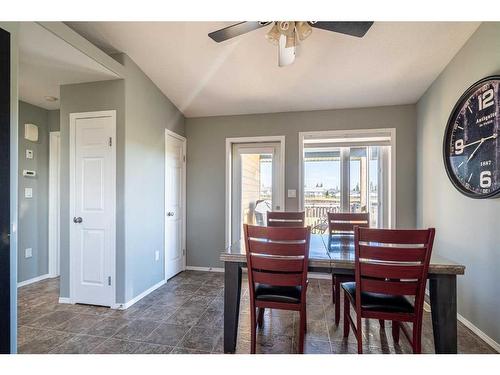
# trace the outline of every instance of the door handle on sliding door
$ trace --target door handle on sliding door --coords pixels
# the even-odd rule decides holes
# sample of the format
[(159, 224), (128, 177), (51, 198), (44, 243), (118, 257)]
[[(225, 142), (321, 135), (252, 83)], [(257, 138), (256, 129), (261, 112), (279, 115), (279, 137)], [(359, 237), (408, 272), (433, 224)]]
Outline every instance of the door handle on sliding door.
[(82, 223), (83, 220), (82, 217), (74, 217), (73, 220), (74, 223)]

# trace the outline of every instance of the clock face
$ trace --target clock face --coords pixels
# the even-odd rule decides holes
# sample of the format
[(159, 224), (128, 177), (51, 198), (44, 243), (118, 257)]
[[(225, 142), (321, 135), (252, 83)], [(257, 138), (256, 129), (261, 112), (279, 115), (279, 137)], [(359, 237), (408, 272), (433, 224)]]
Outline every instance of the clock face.
[(473, 198), (490, 198), (500, 193), (500, 76), (486, 77), (475, 84), (465, 92), (455, 107), (448, 122), (444, 142), (444, 159), (447, 173), (455, 187), (464, 194)]

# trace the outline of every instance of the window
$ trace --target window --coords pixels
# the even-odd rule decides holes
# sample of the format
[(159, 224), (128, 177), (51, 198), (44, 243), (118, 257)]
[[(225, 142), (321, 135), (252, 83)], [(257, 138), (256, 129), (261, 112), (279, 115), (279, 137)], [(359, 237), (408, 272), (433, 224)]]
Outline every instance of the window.
[(312, 226), (314, 232), (324, 232), (327, 228), (327, 212), (353, 212), (357, 213), (368, 212), (370, 216), (370, 226), (376, 228), (391, 227), (394, 214), (390, 212), (394, 205), (391, 200), (392, 183), (391, 172), (391, 151), (394, 138), (393, 131), (389, 130), (382, 131), (372, 131), (368, 134), (337, 132), (325, 132), (301, 133), (300, 140), (302, 148), (301, 159), (301, 184), (303, 188), (301, 196), (301, 208), (305, 211), (307, 224)]

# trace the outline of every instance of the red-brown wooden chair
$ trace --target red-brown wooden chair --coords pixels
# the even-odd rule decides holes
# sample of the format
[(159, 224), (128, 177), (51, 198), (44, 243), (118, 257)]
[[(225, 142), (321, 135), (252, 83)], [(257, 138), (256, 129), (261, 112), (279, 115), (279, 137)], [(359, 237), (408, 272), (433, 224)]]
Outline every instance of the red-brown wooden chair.
[[(358, 353), (362, 353), (362, 329), (361, 318), (392, 320), (392, 335), (395, 343), (399, 342), (400, 328), (412, 346), (414, 353), (421, 353), (421, 339), (423, 307), (425, 288), (435, 232), (434, 228), (423, 230), (405, 230), (369, 229), (356, 227), (355, 232), (355, 282), (349, 282), (341, 284), (344, 291), (344, 337), (348, 337), (351, 327), (356, 335), (358, 346)], [(356, 324), (350, 315), (350, 307), (351, 303), (356, 311)], [(405, 322), (412, 323), (412, 335), (410, 335)], [(407, 297), (413, 297), (413, 304)]]
[[(257, 324), (262, 327), (264, 310), (268, 308), (298, 311), (300, 315), (299, 341), (298, 349), (299, 353), (303, 353), (304, 337), (306, 330), (306, 302), (308, 259), (310, 235), (310, 227), (299, 227), (289, 228), (252, 226), (245, 224), (244, 228), (248, 273), (251, 311), (251, 354), (256, 353), (256, 334)], [(256, 319), (256, 308), (260, 310)]]
[[(369, 213), (334, 213), (328, 212), (328, 227), (330, 236), (337, 235), (350, 235), (354, 236), (354, 226), (369, 227)], [(337, 274), (334, 270), (332, 273), (332, 300), (335, 305), (335, 324), (338, 325), (340, 320), (340, 284), (344, 282), (354, 281), (354, 275)], [(383, 322), (380, 323), (383, 327)]]
[(279, 211), (271, 211), (267, 213), (267, 227), (305, 227), (305, 212)]

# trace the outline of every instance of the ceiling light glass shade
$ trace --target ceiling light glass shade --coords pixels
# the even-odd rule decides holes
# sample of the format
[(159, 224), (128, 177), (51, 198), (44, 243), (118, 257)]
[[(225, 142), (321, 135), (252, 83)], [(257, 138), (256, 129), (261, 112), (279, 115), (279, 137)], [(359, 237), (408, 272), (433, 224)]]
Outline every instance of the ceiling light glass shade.
[(296, 38), (296, 33), (294, 33), (290, 36), (286, 35), (286, 41), (285, 48), (295, 47), (298, 44)]
[(296, 33), (298, 37), (301, 41), (305, 40), (312, 32), (312, 28), (309, 24), (308, 22), (302, 21), (297, 21), (295, 27), (296, 25)]
[(271, 29), (266, 35), (266, 38), (274, 44), (278, 44), (279, 40), (281, 34), (278, 27), (276, 23), (275, 23)]

